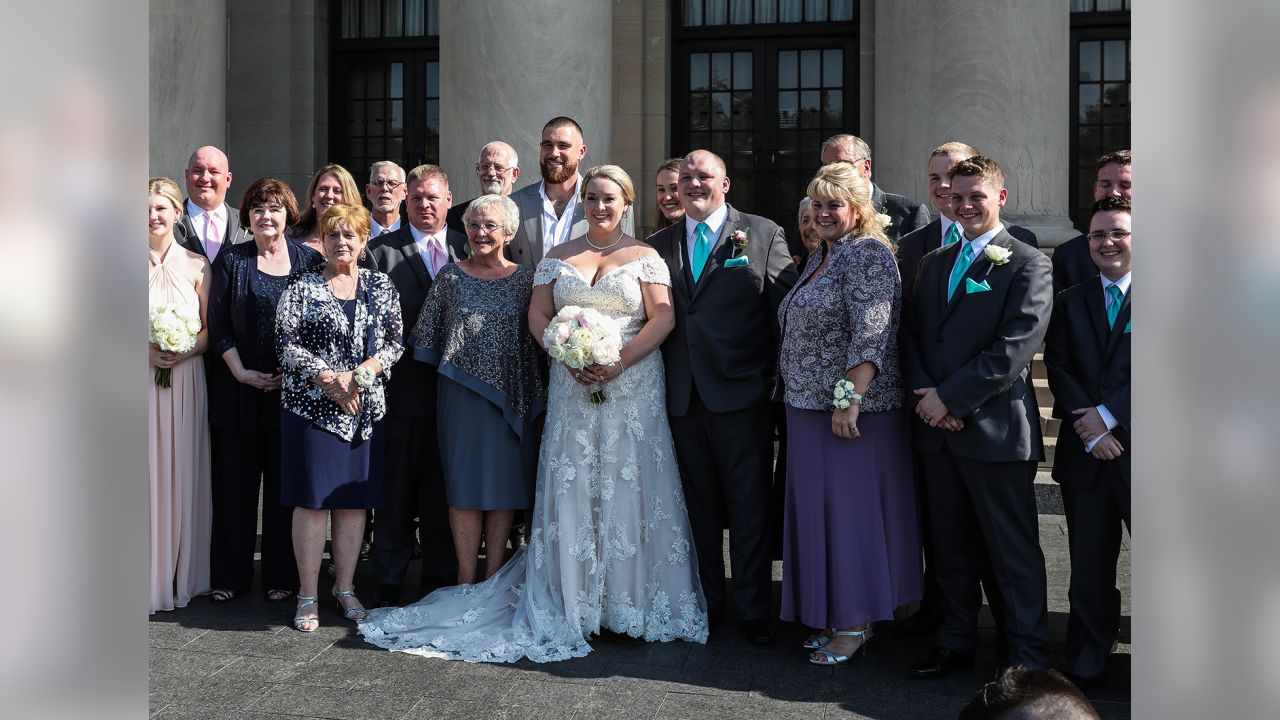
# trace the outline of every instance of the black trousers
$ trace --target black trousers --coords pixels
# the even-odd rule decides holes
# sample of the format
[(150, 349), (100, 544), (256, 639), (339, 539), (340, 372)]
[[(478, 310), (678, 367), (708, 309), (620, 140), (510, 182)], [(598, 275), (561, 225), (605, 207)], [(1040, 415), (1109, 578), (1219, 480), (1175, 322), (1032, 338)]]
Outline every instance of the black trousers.
[(450, 527), (438, 445), (435, 417), (403, 417), (387, 415), (384, 422), (385, 448), (384, 502), (376, 511), (376, 532), (372, 557), (377, 583), (401, 586), (413, 553), (413, 517), (419, 517), (418, 533), (422, 549), (422, 582), (434, 577), (453, 579), (457, 576), (457, 563)]
[(1123, 533), (1122, 525), (1131, 531), (1131, 495), (1116, 462), (1102, 462), (1096, 477), (1088, 488), (1080, 489), (1079, 484), (1070, 482), (1061, 486), (1068, 532), (1071, 561), (1070, 612), (1067, 626), (1064, 656), (1067, 670), (1087, 679), (1098, 676), (1104, 672), (1113, 641), (1117, 638), (1121, 613), (1121, 594), (1116, 585), (1116, 569)]
[(256, 433), (214, 428), (211, 432), (212, 450), (212, 480), (211, 587), (246, 593), (252, 585), (259, 516), (259, 490), (262, 495), (261, 573), (263, 590), (298, 590), (298, 577), (292, 543), (292, 507), (280, 504), (280, 435), (277, 429), (259, 429)]
[(769, 403), (737, 412), (711, 413), (694, 390), (687, 414), (670, 420), (701, 579), (709, 610), (719, 612), (726, 600), (723, 552), (723, 529), (728, 526), (733, 600), (743, 620), (761, 620), (769, 618), (772, 580), (769, 556), (769, 514), (768, 501), (773, 469), (773, 409)]
[(960, 457), (945, 449), (939, 453), (921, 453), (929, 499), (929, 516), (935, 549), (933, 561), (944, 614), (936, 644), (953, 651), (972, 653), (976, 645), (976, 623), (981, 604), (980, 580), (985, 546), (1003, 603), (1003, 627), (1009, 646), (1009, 664), (1037, 668), (1048, 667), (1047, 581), (1044, 560), (1039, 543), (1038, 515), (1034, 491), (1035, 461), (987, 462)]

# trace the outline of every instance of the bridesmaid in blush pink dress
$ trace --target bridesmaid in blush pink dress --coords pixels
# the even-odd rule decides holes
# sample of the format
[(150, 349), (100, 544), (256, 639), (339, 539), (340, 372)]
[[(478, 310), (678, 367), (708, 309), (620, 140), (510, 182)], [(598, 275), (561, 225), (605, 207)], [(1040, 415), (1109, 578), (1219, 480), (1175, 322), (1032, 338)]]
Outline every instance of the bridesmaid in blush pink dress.
[[(201, 355), (207, 346), (206, 314), (210, 268), (209, 261), (175, 243), (172, 230), (183, 205), (177, 184), (168, 178), (153, 178), (149, 183), (149, 266), (148, 307), (178, 303), (198, 307), (202, 327), (195, 346), (185, 354), (164, 352), (152, 343), (148, 345), (150, 525), (149, 613), (186, 606), (192, 597), (209, 591), (211, 510), (210, 453), (205, 372)], [(171, 388), (160, 388), (154, 381), (156, 368), (171, 368)]]

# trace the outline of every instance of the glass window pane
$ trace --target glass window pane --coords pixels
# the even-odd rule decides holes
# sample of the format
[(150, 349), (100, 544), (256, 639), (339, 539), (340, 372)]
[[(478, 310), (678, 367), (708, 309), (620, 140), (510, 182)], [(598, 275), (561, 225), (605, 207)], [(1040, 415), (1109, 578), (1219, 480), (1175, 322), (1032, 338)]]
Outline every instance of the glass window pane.
[(347, 136), (363, 136), (365, 133), (365, 103), (362, 101), (350, 101), (348, 104), (347, 119)]
[(710, 150), (723, 158), (731, 155), (731, 134), (727, 132), (713, 132), (711, 135)]
[(395, 135), (403, 135), (404, 131), (403, 112), (403, 106), (404, 104), (402, 100), (394, 100), (390, 102), (390, 110), (388, 120), (388, 134)]
[(1100, 86), (1095, 84), (1080, 84), (1079, 89), (1079, 110), (1078, 121), (1082, 124), (1097, 124), (1101, 121), (1100, 112)]
[(704, 131), (710, 128), (710, 98), (709, 94), (703, 93), (693, 93), (690, 98), (690, 114), (689, 121), (691, 131)]
[(1107, 84), (1103, 90), (1103, 121), (1107, 123), (1128, 124), (1130, 120), (1128, 104), (1128, 84)]
[(777, 0), (755, 0), (755, 23), (760, 24), (771, 24), (777, 22)]
[(386, 128), (385, 116), (386, 114), (385, 101), (369, 101), (366, 108), (367, 114), (367, 130), (366, 134), (371, 136), (376, 135), (380, 136), (385, 134)]
[(730, 194), (735, 208), (743, 208), (743, 212), (755, 212), (755, 198), (752, 173), (749, 169), (738, 171), (736, 175), (731, 175), (732, 183)]
[(778, 110), (777, 127), (781, 129), (793, 129), (798, 127), (798, 93), (793, 91), (778, 92)]
[(728, 0), (705, 0), (705, 24), (708, 26), (715, 26), (726, 25), (728, 21)]
[(853, 0), (832, 0), (831, 5), (831, 21), (849, 21), (853, 20)]
[(371, 137), (366, 139), (366, 153), (371, 157), (380, 159), (384, 158), (384, 153), (385, 147), (384, 138), (380, 137)]
[(426, 0), (405, 0), (406, 5), (405, 10), (405, 35), (410, 36), (423, 36), (425, 29), (425, 8)]
[(1103, 148), (1105, 152), (1110, 152), (1116, 150), (1130, 147), (1129, 125), (1117, 125), (1115, 126), (1104, 126), (1102, 133), (1102, 138)]
[(684, 0), (684, 26), (699, 26), (703, 25), (703, 15), (702, 4), (703, 0)]
[(821, 128), (820, 113), (820, 91), (814, 90), (809, 91), (802, 91), (800, 94), (800, 128)]
[(380, 25), (381, 5), (381, 0), (362, 0), (362, 37), (367, 38), (375, 38), (380, 36), (381, 29)]
[(737, 25), (752, 23), (752, 0), (730, 0), (729, 23)]
[(819, 160), (821, 145), (824, 139), (823, 131), (816, 129), (810, 130), (801, 130), (799, 138), (799, 155), (805, 162), (801, 165), (811, 167), (817, 165)]
[(819, 22), (827, 20), (827, 0), (805, 0), (805, 21), (810, 22)]
[(367, 163), (360, 159), (365, 156), (365, 142), (363, 138), (350, 138), (348, 141), (348, 155), (351, 156), (353, 166), (358, 167), (367, 167)]
[(783, 51), (778, 53), (778, 80), (780, 88), (793, 88), (797, 87), (798, 64), (798, 53), (795, 51)]
[(1100, 12), (1111, 11), (1120, 11), (1124, 9), (1124, 0), (1097, 0), (1096, 10)]
[(396, 62), (390, 64), (390, 86), (389, 97), (396, 98), (401, 98), (404, 96), (403, 89), (403, 63)]
[(384, 36), (389, 37), (400, 37), (403, 33), (403, 21), (402, 0), (384, 0)]
[(734, 92), (733, 97), (733, 116), (731, 121), (733, 129), (750, 130), (754, 128), (754, 121), (753, 92)]
[(1123, 40), (1105, 41), (1104, 48), (1104, 79), (1110, 81), (1124, 81), (1127, 77), (1127, 66), (1126, 49), (1127, 41)]
[(730, 116), (731, 110), (730, 101), (731, 97), (730, 93), (714, 93), (711, 97), (711, 128), (714, 130), (723, 130), (730, 128)]
[[(1096, 158), (1102, 154), (1100, 150), (1101, 132), (1098, 127), (1090, 126), (1080, 126), (1077, 137), (1077, 147), (1079, 163), (1082, 170), (1081, 174), (1085, 174), (1089, 176), (1090, 187), (1092, 187)], [(1087, 167), (1088, 171), (1084, 172)]]
[(715, 90), (728, 89), (730, 86), (731, 72), (731, 53), (723, 52), (725, 53), (713, 53), (711, 59), (711, 88)]
[(822, 86), (830, 88), (843, 87), (843, 51), (839, 49), (829, 49), (823, 51), (822, 64)]
[(370, 99), (380, 99), (386, 97), (386, 71), (384, 67), (379, 65), (367, 68), (367, 97)]
[(794, 22), (801, 22), (803, 19), (803, 0), (779, 0), (779, 22), (785, 23)]
[(439, 61), (427, 61), (426, 66), (427, 81), (426, 84), (426, 93), (428, 98), (438, 98), (440, 94), (439, 87)]
[(710, 61), (709, 54), (705, 53), (692, 53), (690, 56), (690, 89), (694, 91), (709, 89), (709, 71)]
[(343, 0), (341, 8), (341, 38), (346, 39), (358, 37), (359, 31), (359, 4), (360, 0)]
[(752, 168), (752, 163), (751, 156), (754, 145), (753, 134), (748, 131), (739, 131), (733, 133), (733, 150), (735, 158), (732, 162), (732, 166), (749, 172)]
[(822, 92), (823, 102), (822, 109), (823, 113), (822, 126), (833, 130), (843, 127), (843, 90), (825, 90)]
[(365, 78), (363, 74), (358, 70), (352, 70), (348, 77), (348, 98), (353, 99), (360, 99), (364, 98)]
[(1101, 44), (1097, 41), (1079, 42), (1079, 81), (1096, 81), (1101, 80)]
[(820, 64), (821, 58), (821, 51), (817, 50), (806, 50), (801, 53), (800, 87), (809, 88), (816, 88), (821, 86)]
[(1093, 10), (1093, 4), (1094, 0), (1071, 0), (1071, 12), (1089, 12)]
[(405, 165), (403, 148), (404, 142), (403, 138), (397, 137), (386, 139), (385, 153), (387, 158), (401, 165)]
[(439, 0), (428, 0), (427, 31), (427, 36), (435, 36), (439, 35), (439, 27), (438, 14)]
[[(690, 146), (682, 153), (685, 154), (695, 149), (704, 149), (709, 147), (710, 143), (709, 133), (701, 132), (699, 133), (692, 133), (690, 136)], [(676, 155), (683, 154), (677, 151)]]
[(753, 66), (752, 68), (753, 52), (738, 52), (733, 54), (733, 72), (732, 87), (739, 90), (752, 89)]
[(429, 133), (438, 137), (440, 126), (440, 102), (437, 100), (429, 100), (426, 104), (426, 110), (427, 114), (426, 123)]

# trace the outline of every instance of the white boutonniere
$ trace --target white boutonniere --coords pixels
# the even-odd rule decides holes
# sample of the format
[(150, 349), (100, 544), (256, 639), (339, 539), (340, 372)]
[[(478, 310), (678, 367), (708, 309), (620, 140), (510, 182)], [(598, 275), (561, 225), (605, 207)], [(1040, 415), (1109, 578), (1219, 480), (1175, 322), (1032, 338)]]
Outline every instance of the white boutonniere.
[(744, 255), (746, 251), (748, 242), (748, 232), (744, 229), (739, 229), (733, 233), (731, 241), (735, 246), (739, 255)]
[(876, 219), (880, 224), (882, 230), (887, 230), (892, 223), (892, 218), (888, 215), (883, 213), (879, 213), (876, 215)]
[(1012, 253), (1009, 249), (989, 243), (984, 249), (984, 255), (995, 265), (1002, 265), (1008, 263)]

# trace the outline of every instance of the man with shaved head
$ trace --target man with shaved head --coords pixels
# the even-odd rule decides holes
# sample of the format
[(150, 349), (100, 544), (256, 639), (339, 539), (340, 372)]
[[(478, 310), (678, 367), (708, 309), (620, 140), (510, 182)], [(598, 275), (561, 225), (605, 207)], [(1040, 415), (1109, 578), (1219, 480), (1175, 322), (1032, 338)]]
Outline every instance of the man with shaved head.
[(227, 245), (247, 241), (250, 237), (246, 229), (240, 226), (238, 209), (226, 203), (226, 195), (232, 180), (228, 159), (223, 151), (213, 146), (204, 146), (197, 149), (191, 156), (184, 174), (188, 196), (185, 202), (185, 209), (174, 229), (175, 238), (182, 247), (207, 257), (212, 263), (221, 249)]
[[(502, 141), (492, 141), (481, 149), (475, 171), (482, 195), (494, 195), (509, 196), (520, 173), (518, 165), (518, 155), (512, 146)], [(466, 232), (462, 218), (474, 198), (450, 207), (447, 216), (446, 223), (449, 228), (462, 234)]]
[[(773, 469), (773, 410), (771, 398), (780, 339), (776, 320), (779, 303), (798, 279), (782, 228), (765, 218), (740, 212), (725, 202), (730, 185), (723, 159), (708, 150), (695, 150), (684, 158), (679, 168), (678, 193), (686, 218), (650, 236), (647, 240), (667, 262), (670, 272), (676, 324), (661, 346), (666, 370), (667, 408), (710, 620), (713, 625), (729, 599), (734, 603), (748, 641), (762, 645), (772, 641), (770, 602), (772, 581), (768, 538), (769, 516), (768, 498)], [(730, 531), (731, 592), (726, 596), (722, 541), (725, 526)]]

